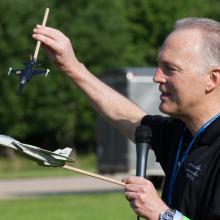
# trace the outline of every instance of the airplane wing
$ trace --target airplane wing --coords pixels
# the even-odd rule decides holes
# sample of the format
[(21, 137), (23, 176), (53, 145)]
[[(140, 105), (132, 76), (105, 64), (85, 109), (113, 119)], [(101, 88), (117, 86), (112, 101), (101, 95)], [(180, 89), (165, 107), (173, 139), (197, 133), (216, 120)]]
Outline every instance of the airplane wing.
[(33, 77), (35, 75), (45, 74), (45, 76), (47, 76), (50, 70), (49, 69), (43, 70), (34, 69), (33, 71), (32, 69), (32, 73)]
[(17, 69), (9, 68), (8, 75), (12, 74), (16, 75), (20, 75), (22, 71), (22, 69)]

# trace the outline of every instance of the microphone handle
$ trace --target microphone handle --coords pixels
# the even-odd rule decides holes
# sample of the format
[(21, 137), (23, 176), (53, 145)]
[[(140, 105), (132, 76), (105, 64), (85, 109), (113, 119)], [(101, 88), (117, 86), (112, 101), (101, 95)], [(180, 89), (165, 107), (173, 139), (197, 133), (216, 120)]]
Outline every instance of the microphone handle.
[[(136, 176), (145, 177), (146, 175), (147, 164), (147, 160), (149, 149), (149, 144), (147, 143), (137, 143), (136, 146), (136, 156), (137, 154), (136, 163)], [(140, 220), (140, 218), (141, 217), (137, 216), (137, 220)]]
[(136, 176), (145, 177), (146, 175), (147, 164), (147, 160), (149, 149), (149, 144), (147, 143), (137, 143), (136, 146), (136, 153), (137, 157), (136, 162)]

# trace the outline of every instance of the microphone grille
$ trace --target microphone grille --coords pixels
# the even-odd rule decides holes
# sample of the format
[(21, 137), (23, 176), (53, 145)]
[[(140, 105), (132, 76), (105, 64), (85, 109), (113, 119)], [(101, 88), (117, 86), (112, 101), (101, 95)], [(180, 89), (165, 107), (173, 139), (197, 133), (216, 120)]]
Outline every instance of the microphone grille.
[(152, 138), (152, 134), (151, 129), (149, 126), (141, 125), (137, 127), (135, 131), (135, 142), (138, 143), (150, 143)]

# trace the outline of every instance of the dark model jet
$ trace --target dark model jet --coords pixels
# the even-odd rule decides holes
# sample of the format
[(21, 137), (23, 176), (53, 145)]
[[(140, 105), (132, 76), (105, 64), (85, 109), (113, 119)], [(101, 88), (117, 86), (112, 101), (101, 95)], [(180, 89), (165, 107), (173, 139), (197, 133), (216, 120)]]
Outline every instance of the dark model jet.
[[(37, 62), (37, 58), (39, 51), (41, 43), (40, 41), (37, 41), (37, 46), (36, 44), (35, 52), (33, 57), (31, 56), (29, 61), (24, 63), (25, 67), (22, 69), (17, 69), (9, 68), (9, 70), (8, 75), (13, 74), (19, 76), (20, 80), (19, 89), (19, 93), (21, 93), (25, 83), (31, 80), (33, 76), (41, 74), (45, 74), (46, 77), (50, 69), (43, 70), (37, 69), (35, 68), (41, 65)], [(42, 24), (43, 27), (44, 25), (45, 27), (49, 12), (49, 8), (47, 8), (45, 12)]]
[(13, 74), (18, 75), (20, 79), (19, 89), (19, 93), (21, 93), (24, 86), (26, 82), (27, 82), (31, 80), (33, 76), (41, 74), (45, 74), (46, 77), (49, 72), (49, 69), (44, 70), (38, 69), (35, 68), (39, 66), (41, 66), (40, 65), (34, 57), (31, 57), (29, 61), (23, 64), (26, 66), (22, 69), (17, 69), (9, 68), (9, 70), (8, 75)]

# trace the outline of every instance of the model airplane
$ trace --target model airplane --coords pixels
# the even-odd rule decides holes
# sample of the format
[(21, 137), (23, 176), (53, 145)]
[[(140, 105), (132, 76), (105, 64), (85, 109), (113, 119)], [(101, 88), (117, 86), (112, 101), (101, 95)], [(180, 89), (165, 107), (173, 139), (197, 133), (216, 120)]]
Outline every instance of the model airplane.
[[(41, 74), (44, 74), (46, 77), (49, 72), (49, 69), (44, 70), (36, 69), (40, 64), (37, 62), (37, 58), (39, 51), (41, 43), (40, 41), (37, 41), (37, 46), (36, 44), (35, 52), (33, 57), (31, 56), (30, 60), (24, 63), (25, 67), (22, 69), (14, 69), (10, 67), (9, 70), (8, 75), (13, 74), (19, 76), (20, 80), (19, 87), (19, 94), (21, 93), (23, 88), (26, 83), (27, 82), (31, 80), (33, 76)], [(42, 26), (45, 26), (46, 24), (47, 19), (49, 11), (48, 7), (45, 12), (44, 18), (43, 21)]]
[(59, 149), (53, 152), (44, 149), (31, 145), (22, 143), (8, 136), (2, 135), (0, 135), (0, 146), (6, 147), (16, 151), (26, 157), (37, 162), (39, 165), (46, 166), (58, 167), (66, 165), (65, 164), (65, 162), (73, 162), (72, 158), (69, 157), (70, 154), (72, 150), (73, 149), (69, 148)]
[(72, 150), (71, 148), (59, 149), (53, 152), (46, 150), (40, 148), (35, 146), (22, 143), (8, 136), (2, 135), (0, 135), (0, 146), (6, 147), (14, 150), (26, 157), (27, 157), (32, 160), (37, 161), (38, 164), (42, 166), (60, 167), (65, 169), (85, 175), (99, 179), (119, 185), (124, 186), (125, 186), (125, 183), (114, 179), (97, 174), (87, 171), (74, 167), (64, 164), (67, 162), (73, 162), (73, 161), (69, 156)]
[(22, 69), (17, 69), (9, 68), (9, 70), (8, 75), (12, 74), (11, 73), (19, 76), (20, 77), (19, 92), (20, 93), (21, 93), (24, 86), (26, 82), (27, 82), (31, 80), (33, 76), (41, 74), (45, 74), (46, 77), (49, 72), (49, 69), (44, 70), (34, 69), (41, 64), (38, 64), (36, 58), (35, 60), (33, 56), (28, 62), (24, 63), (25, 67)]

